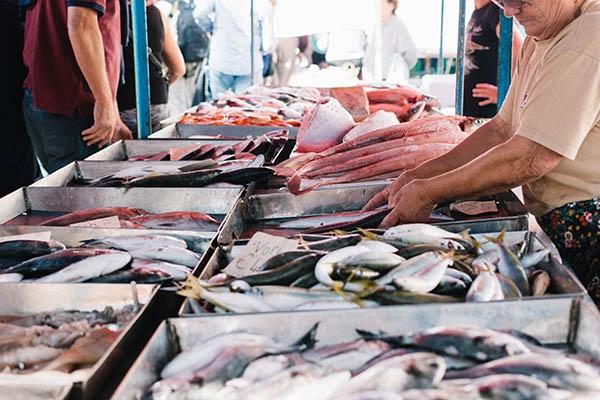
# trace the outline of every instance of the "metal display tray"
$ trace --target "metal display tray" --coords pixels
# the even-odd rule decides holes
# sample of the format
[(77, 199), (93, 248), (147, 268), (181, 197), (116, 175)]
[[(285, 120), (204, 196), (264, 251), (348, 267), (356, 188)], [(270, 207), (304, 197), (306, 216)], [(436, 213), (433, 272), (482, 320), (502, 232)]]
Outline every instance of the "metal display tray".
[[(162, 139), (142, 140), (130, 140), (120, 141), (115, 143), (87, 158), (86, 161), (127, 161), (132, 157), (156, 154), (167, 151), (171, 148), (181, 148), (190, 146), (211, 144), (216, 146), (227, 145), (234, 145), (239, 143), (243, 138), (230, 140), (211, 139), (193, 140)], [(265, 154), (266, 162), (275, 164), (288, 158), (293, 148), (293, 141), (289, 141), (278, 149), (272, 154)]]
[[(75, 161), (31, 185), (33, 187), (55, 187), (68, 186), (73, 180), (82, 179), (88, 180), (99, 179), (129, 168), (149, 166), (167, 166), (182, 167), (195, 164), (198, 161)], [(256, 162), (250, 162), (240, 163), (240, 168), (252, 164), (255, 166), (263, 165), (262, 158)], [(210, 186), (211, 188), (216, 187), (232, 188), (234, 186), (230, 184), (217, 183)]]
[(184, 139), (196, 136), (220, 136), (226, 138), (234, 137), (239, 138), (245, 138), (249, 136), (257, 137), (270, 132), (281, 130), (285, 130), (289, 132), (290, 137), (296, 137), (298, 131), (297, 127), (260, 126), (250, 126), (246, 125), (242, 126), (220, 126), (210, 125), (190, 124), (176, 123), (176, 137)]
[[(110, 207), (130, 207), (141, 208), (149, 212), (156, 213), (178, 211), (189, 211), (205, 213), (222, 217), (226, 215), (241, 196), (243, 192), (242, 188), (213, 188), (209, 189), (199, 188), (99, 188), (73, 187), (27, 187), (18, 190), (0, 199), (0, 224), (4, 224), (25, 213), (38, 211), (55, 212), (71, 212), (87, 208)], [(154, 230), (159, 234), (162, 230)], [(17, 225), (32, 225), (21, 223)]]
[[(376, 194), (387, 186), (380, 183), (366, 183), (359, 185), (355, 184), (337, 188), (325, 188), (299, 196), (294, 195), (287, 192), (262, 194), (255, 194), (246, 199), (241, 199), (232, 209), (224, 221), (221, 232), (218, 238), (219, 243), (225, 244), (239, 238), (242, 233), (254, 223), (262, 221), (305, 216), (312, 216), (338, 212), (359, 210)], [(492, 197), (505, 206), (509, 214), (508, 216), (496, 217), (486, 215), (447, 222), (434, 223), (452, 232), (461, 232), (469, 229), (471, 233), (492, 232), (501, 231), (505, 229), (509, 231), (519, 231), (528, 229), (528, 213), (524, 205), (513, 192), (506, 192)]]
[(73, 284), (38, 284), (34, 286), (25, 284), (3, 284), (2, 289), (3, 300), (0, 304), (0, 316), (25, 316), (59, 309), (89, 311), (97, 310), (102, 311), (107, 305), (116, 309), (139, 301), (142, 306), (132, 321), (131, 320), (100, 360), (84, 375), (79, 374), (72, 376), (47, 376), (0, 374), (1, 398), (53, 399), (74, 398), (94, 398), (105, 389), (112, 379), (123, 376), (127, 366), (132, 364), (135, 356), (147, 339), (146, 329), (153, 325), (158, 326), (158, 321), (152, 322), (153, 316), (147, 312), (154, 306), (156, 298), (156, 287), (152, 285), (90, 284), (85, 285)]
[[(217, 233), (211, 232), (177, 231), (165, 230), (160, 231), (144, 229), (109, 229), (38, 226), (11, 225), (0, 226), (0, 238), (7, 236), (19, 235), (43, 232), (51, 232), (51, 238), (60, 242), (69, 247), (80, 247), (84, 241), (109, 237), (124, 236), (161, 235), (171, 236), (185, 239), (188, 243), (188, 249), (194, 251), (202, 257), (191, 273), (196, 276), (202, 271), (207, 259), (212, 255), (213, 241)], [(190, 245), (193, 239), (193, 245)]]
[(356, 339), (355, 329), (381, 330), (391, 334), (407, 334), (436, 326), (473, 326), (505, 330), (510, 329), (517, 330), (533, 336), (545, 343), (570, 345), (600, 359), (600, 318), (595, 307), (578, 299), (560, 298), (551, 298), (481, 304), (462, 304), (391, 307), (363, 310), (310, 311), (292, 313), (253, 314), (239, 315), (222, 315), (198, 318), (171, 319), (162, 323), (136, 361), (115, 393), (113, 399), (125, 400), (139, 399), (158, 378), (161, 370), (176, 354), (216, 335), (237, 331), (243, 331), (269, 335), (281, 341), (292, 342), (311, 328), (315, 323), (319, 322), (317, 339), (320, 346)]
[[(550, 276), (552, 284), (550, 288), (551, 293), (544, 296), (541, 298), (563, 297), (584, 297), (586, 293), (584, 288), (571, 270), (562, 264), (554, 257), (550, 257), (550, 261), (539, 264), (538, 268), (547, 272)], [(229, 260), (240, 254), (244, 246), (236, 244), (227, 250), (220, 246), (216, 249), (210, 257), (206, 257), (203, 264), (199, 267), (203, 270), (199, 274), (200, 279), (206, 280), (219, 273), (227, 266)], [(505, 237), (505, 243), (510, 246), (515, 245), (523, 241), (526, 236), (527, 232), (506, 232)], [(179, 315), (183, 317), (196, 317), (203, 314), (196, 314), (186, 298), (183, 304)], [(530, 235), (530, 249), (534, 251), (546, 248), (542, 242), (534, 235)], [(485, 236), (495, 237), (499, 233), (491, 233), (485, 234), (473, 235), (477, 240), (483, 240)], [(484, 243), (481, 248), (486, 249), (492, 244)]]

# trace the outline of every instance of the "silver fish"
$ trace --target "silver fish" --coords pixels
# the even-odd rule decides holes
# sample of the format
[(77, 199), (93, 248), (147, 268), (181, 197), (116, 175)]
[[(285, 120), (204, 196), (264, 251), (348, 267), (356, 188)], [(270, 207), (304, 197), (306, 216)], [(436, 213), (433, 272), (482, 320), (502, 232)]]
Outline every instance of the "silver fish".
[(428, 293), (438, 286), (445, 273), (447, 267), (453, 264), (453, 260), (450, 255), (439, 252), (429, 252), (410, 259), (396, 267), (386, 275), (376, 280), (377, 285), (383, 286), (393, 282), (395, 286), (402, 290), (415, 293), (422, 294)]
[(140, 236), (117, 236), (91, 240), (85, 242), (85, 245), (91, 247), (103, 247), (112, 248), (125, 251), (137, 251), (149, 248), (168, 247), (187, 248), (187, 245), (185, 241), (181, 239), (169, 236), (161, 235), (144, 235)]
[(163, 246), (161, 247), (151, 247), (130, 251), (131, 257), (139, 259), (148, 259), (164, 261), (193, 268), (198, 264), (201, 258), (198, 254), (184, 248), (176, 247)]
[(57, 272), (35, 280), (35, 282), (42, 283), (69, 283), (84, 282), (91, 279), (112, 273), (121, 269), (130, 263), (132, 258), (128, 253), (115, 251), (109, 254), (104, 254), (87, 258), (81, 261), (75, 263)]
[(498, 270), (499, 273), (511, 279), (516, 284), (520, 291), (524, 296), (528, 296), (530, 293), (530, 287), (526, 272), (519, 259), (503, 244), (499, 241), (496, 241), (496, 246), (499, 255)]
[[(340, 281), (334, 281), (331, 276), (333, 273), (336, 265), (343, 262), (347, 258), (365, 253), (369, 253), (371, 251), (367, 248), (359, 245), (336, 250), (327, 254), (320, 259), (315, 267), (315, 276), (320, 283), (326, 286), (336, 289), (341, 289), (345, 287), (344, 283)], [(362, 290), (362, 287), (358, 288), (349, 288), (346, 284), (346, 290), (351, 289), (356, 289), (356, 291)]]
[[(251, 361), (268, 354), (276, 354), (303, 350), (314, 346), (317, 325), (315, 325), (295, 343), (284, 343), (267, 336), (243, 332), (234, 332), (215, 336), (179, 354), (165, 366), (161, 372), (161, 378), (165, 379), (177, 376), (203, 378), (206, 383), (217, 378), (225, 380), (239, 376)], [(234, 360), (238, 360), (240, 369), (226, 363)], [(218, 357), (222, 357), (221, 362), (217, 362)], [(203, 371), (210, 367), (211, 371)], [(201, 377), (198, 372), (202, 372)]]
[(503, 300), (504, 298), (501, 285), (497, 277), (493, 272), (482, 271), (473, 282), (468, 291), (466, 297), (466, 302), (487, 302), (497, 300)]
[(544, 261), (547, 260), (550, 253), (550, 249), (544, 249), (528, 254), (521, 258), (521, 265), (525, 268), (532, 268)]
[(132, 269), (141, 269), (146, 270), (157, 271), (168, 275), (175, 281), (181, 281), (185, 280), (192, 271), (192, 269), (188, 267), (180, 265), (157, 260), (151, 260), (133, 259), (131, 266)]
[(445, 381), (444, 385), (471, 386), (476, 387), (477, 389), (484, 398), (488, 398), (496, 400), (540, 400), (549, 398), (548, 391), (548, 385), (544, 382), (534, 377), (514, 374), (499, 374), (471, 380)]

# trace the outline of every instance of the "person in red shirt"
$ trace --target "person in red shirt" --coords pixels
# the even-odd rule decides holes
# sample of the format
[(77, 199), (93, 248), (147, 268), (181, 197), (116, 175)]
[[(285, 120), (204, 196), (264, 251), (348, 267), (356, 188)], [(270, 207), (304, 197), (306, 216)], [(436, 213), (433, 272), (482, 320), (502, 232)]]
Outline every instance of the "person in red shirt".
[(121, 6), (118, 0), (34, 0), (27, 11), (25, 33), (24, 61), (29, 70), (25, 81), (24, 110), (28, 133), (31, 138), (37, 156), (46, 170), (51, 173), (75, 160), (84, 159), (111, 141), (120, 122), (116, 102), (116, 92), (120, 75), (121, 55)]

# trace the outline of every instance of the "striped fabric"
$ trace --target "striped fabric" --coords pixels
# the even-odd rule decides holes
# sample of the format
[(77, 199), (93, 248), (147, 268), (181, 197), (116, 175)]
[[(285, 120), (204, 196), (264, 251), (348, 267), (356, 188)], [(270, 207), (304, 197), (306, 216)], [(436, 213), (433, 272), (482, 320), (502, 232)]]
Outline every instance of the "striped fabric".
[[(222, 73), (238, 76), (250, 75), (251, 69), (250, 49), (251, 45), (250, 0), (202, 0), (195, 12), (196, 19), (201, 27), (206, 31), (212, 33), (209, 60), (209, 67)], [(265, 21), (265, 3), (261, 0), (254, 0), (254, 32), (255, 36), (254, 49), (254, 65), (256, 76), (262, 76), (262, 34)]]

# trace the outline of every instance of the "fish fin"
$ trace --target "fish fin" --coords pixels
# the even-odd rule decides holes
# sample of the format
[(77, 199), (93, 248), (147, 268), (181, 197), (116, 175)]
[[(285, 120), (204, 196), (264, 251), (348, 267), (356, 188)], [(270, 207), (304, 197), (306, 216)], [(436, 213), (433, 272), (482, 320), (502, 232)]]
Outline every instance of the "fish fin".
[(361, 299), (363, 299), (372, 295), (382, 290), (383, 289), (374, 282), (370, 281), (366, 281), (362, 283), (365, 285), (365, 289), (362, 291), (355, 294)]
[(343, 230), (341, 230), (337, 229), (333, 231), (333, 232), (336, 237), (341, 237), (349, 235), (347, 234), (349, 233)]
[(497, 244), (504, 244), (506, 234), (507, 230), (508, 229), (504, 228), (497, 237), (495, 237), (485, 236), (485, 239), (489, 242)]
[(177, 284), (178, 289), (179, 289), (176, 293), (181, 296), (185, 297), (189, 297), (196, 300), (201, 300), (201, 294), (202, 290), (205, 290), (200, 283), (200, 280), (195, 277), (190, 273), (187, 276), (187, 280), (181, 284)]
[(301, 338), (294, 343), (294, 347), (298, 347), (304, 350), (313, 348), (318, 341), (316, 338), (317, 333), (320, 322), (316, 322)]
[(362, 228), (358, 228), (359, 233), (363, 235), (364, 237), (365, 238), (371, 240), (377, 240), (377, 235), (370, 231)]
[(303, 248), (304, 250), (309, 251), (310, 251), (310, 248), (306, 240), (300, 235), (298, 238), (299, 244), (299, 246)]

